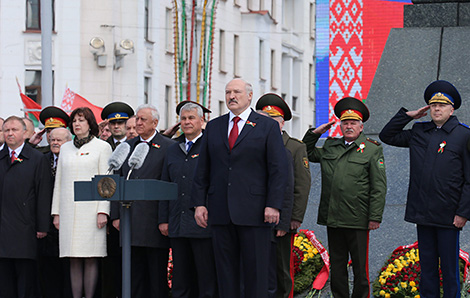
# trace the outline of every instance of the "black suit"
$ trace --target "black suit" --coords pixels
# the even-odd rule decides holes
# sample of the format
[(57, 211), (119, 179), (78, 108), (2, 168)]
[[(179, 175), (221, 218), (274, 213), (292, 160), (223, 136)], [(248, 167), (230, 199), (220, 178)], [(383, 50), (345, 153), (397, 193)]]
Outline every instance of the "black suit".
[(209, 214), (209, 222), (213, 230), (213, 240), (220, 295), (222, 297), (240, 297), (240, 262), (243, 270), (245, 298), (262, 298), (268, 296), (268, 273), (270, 244), (273, 226), (264, 222), (264, 212), (266, 207), (282, 209), (287, 178), (287, 169), (286, 152), (282, 141), (278, 122), (252, 111), (242, 129), (232, 149), (229, 149), (228, 140), (229, 114), (224, 115), (209, 122), (204, 133), (192, 194), (192, 206), (207, 206)]
[[(59, 232), (53, 224), (53, 219), (51, 216), (48, 235), (44, 238), (38, 240), (39, 251), (38, 264), (39, 279), (41, 288), (42, 296), (45, 298), (53, 298), (72, 297), (70, 278), (70, 265), (69, 258), (59, 258)], [(53, 191), (54, 182), (55, 180), (54, 157), (53, 153), (50, 151), (45, 155), (50, 164), (50, 172), (52, 181), (51, 186), (51, 191)]]
[(6, 145), (0, 153), (0, 297), (36, 297), (36, 262), (38, 247), (36, 233), (49, 231), (52, 188), (49, 162), (46, 156), (25, 144), (17, 160), (11, 165), (8, 147)]
[[(141, 201), (139, 202), (134, 202), (131, 207), (131, 239), (132, 251), (131, 255), (132, 269), (132, 276), (131, 280), (132, 286), (132, 298), (164, 297), (168, 297), (168, 287), (166, 278), (169, 249), (169, 239), (161, 234), (158, 228), (158, 201)], [(175, 142), (170, 139), (164, 137), (157, 133), (149, 144), (150, 149), (141, 168), (133, 171), (129, 179), (160, 179), (162, 171), (166, 151), (170, 145)], [(119, 204), (112, 204), (111, 219), (114, 220), (119, 218)], [(120, 175), (127, 176), (130, 169), (128, 165), (128, 160), (127, 158), (120, 171)], [(131, 155), (135, 147), (140, 141), (140, 136), (127, 141), (131, 147)]]
[(203, 297), (210, 298), (218, 298), (217, 282), (215, 268), (215, 264), (210, 227), (204, 229), (196, 224), (194, 216), (194, 210), (190, 208), (191, 191), (193, 179), (198, 161), (200, 147), (202, 138), (198, 139), (187, 153), (186, 148), (186, 139), (184, 134), (177, 139), (178, 143), (172, 145), (168, 150), (162, 174), (162, 180), (178, 183), (178, 200), (172, 201), (160, 201), (159, 217), (160, 223), (168, 223), (172, 250), (173, 262), (172, 297), (177, 298)]

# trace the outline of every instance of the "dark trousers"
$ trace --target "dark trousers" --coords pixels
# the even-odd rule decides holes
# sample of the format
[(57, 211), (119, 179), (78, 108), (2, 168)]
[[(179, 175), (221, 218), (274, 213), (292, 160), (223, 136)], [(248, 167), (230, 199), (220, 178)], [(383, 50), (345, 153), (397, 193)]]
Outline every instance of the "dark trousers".
[(69, 258), (60, 258), (57, 256), (39, 256), (38, 261), (38, 277), (43, 298), (71, 298), (72, 296), (70, 274), (70, 265)]
[(142, 247), (132, 246), (131, 250), (131, 286), (132, 298), (155, 298), (168, 297), (169, 291), (167, 279), (167, 270), (169, 253), (169, 249), (163, 248)]
[(214, 254), (212, 244), (212, 239), (208, 238), (170, 238), (171, 243), (173, 260), (172, 298), (201, 298), (218, 297), (217, 282), (216, 276)]
[(429, 226), (417, 225), (418, 241), (419, 253), (421, 269), (420, 286), (419, 290), (421, 297), (431, 298), (435, 297), (440, 298), (439, 265), (440, 262), (443, 280), (444, 298), (451, 298), (460, 297), (459, 253), (459, 230), (455, 229), (433, 227)]
[[(244, 285), (244, 298), (264, 298), (268, 297), (268, 279), (272, 230), (271, 227), (255, 227), (234, 225), (233, 223), (226, 225), (212, 225), (213, 243), (219, 291), (221, 297), (228, 298), (237, 298), (242, 297), (240, 289), (242, 284)], [(243, 275), (243, 283), (240, 282)]]
[(35, 260), (29, 259), (0, 258), (0, 298), (38, 298), (39, 296), (37, 289), (37, 265)]
[(329, 252), (330, 256), (331, 289), (332, 293), (335, 298), (345, 298), (349, 297), (348, 271), (347, 267), (350, 255), (351, 257), (354, 276), (354, 285), (352, 298), (370, 298), (370, 290), (368, 266), (368, 253), (369, 231), (365, 230), (344, 228), (335, 228), (327, 227)]
[(288, 233), (282, 237), (277, 237), (276, 254), (276, 265), (277, 283), (277, 287), (276, 298), (289, 298), (293, 290), (293, 268), (292, 249), (294, 237), (295, 233)]
[(101, 298), (114, 298), (122, 296), (122, 256), (120, 244), (119, 232), (112, 226), (112, 222), (110, 220), (107, 227), (109, 232), (107, 235), (107, 257), (101, 259)]

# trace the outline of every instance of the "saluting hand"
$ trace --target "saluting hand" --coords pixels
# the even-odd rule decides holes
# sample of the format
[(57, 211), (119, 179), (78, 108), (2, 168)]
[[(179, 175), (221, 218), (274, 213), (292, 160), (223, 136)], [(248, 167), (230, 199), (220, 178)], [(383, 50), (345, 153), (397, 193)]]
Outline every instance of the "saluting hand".
[(336, 121), (330, 121), (330, 122), (323, 124), (313, 130), (313, 133), (322, 134), (329, 130)]
[(414, 111), (410, 111), (406, 112), (406, 114), (414, 119), (418, 119), (423, 117), (427, 115), (426, 111), (429, 110), (430, 106), (428, 105)]

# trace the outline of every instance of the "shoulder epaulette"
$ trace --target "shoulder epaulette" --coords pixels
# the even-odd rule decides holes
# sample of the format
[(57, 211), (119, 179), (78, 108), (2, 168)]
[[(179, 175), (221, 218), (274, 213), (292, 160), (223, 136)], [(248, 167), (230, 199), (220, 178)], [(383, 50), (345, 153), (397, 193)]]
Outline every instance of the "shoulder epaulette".
[(459, 124), (467, 128), (470, 128), (467, 124), (460, 122)]
[(290, 140), (293, 140), (298, 142), (302, 144), (304, 143), (304, 142), (296, 138), (294, 138), (290, 137)]
[(378, 146), (382, 144), (381, 143), (375, 140), (368, 138), (366, 138), (366, 140)]

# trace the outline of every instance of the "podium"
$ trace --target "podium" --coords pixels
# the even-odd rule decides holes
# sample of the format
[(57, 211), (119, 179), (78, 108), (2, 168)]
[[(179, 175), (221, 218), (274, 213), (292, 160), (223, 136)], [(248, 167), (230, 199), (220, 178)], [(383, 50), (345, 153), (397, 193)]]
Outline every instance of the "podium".
[(118, 175), (97, 175), (92, 178), (92, 181), (78, 181), (74, 182), (74, 195), (75, 201), (98, 201), (107, 200), (112, 202), (116, 201), (121, 203), (120, 229), (122, 248), (122, 298), (131, 298), (131, 232), (130, 209), (133, 201), (177, 200), (178, 194), (178, 188), (176, 183), (167, 182), (153, 179), (143, 179), (127, 180), (123, 177)]

